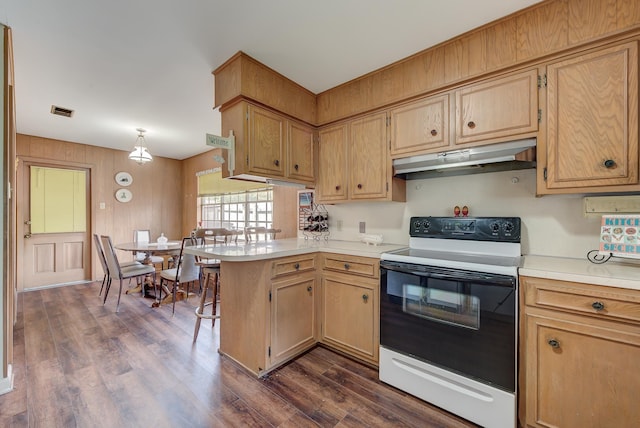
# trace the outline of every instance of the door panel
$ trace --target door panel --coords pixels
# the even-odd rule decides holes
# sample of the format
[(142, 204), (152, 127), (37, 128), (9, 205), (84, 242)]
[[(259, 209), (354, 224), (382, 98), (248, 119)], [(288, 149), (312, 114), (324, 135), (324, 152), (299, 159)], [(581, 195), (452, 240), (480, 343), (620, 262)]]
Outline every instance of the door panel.
[(88, 192), (88, 174), (86, 170), (44, 167), (30, 164), (25, 166), (24, 175), (25, 182), (24, 191), (24, 199), (30, 205), (23, 210), (24, 226), (22, 276), (23, 289), (85, 280), (90, 277), (90, 257), (91, 247), (88, 238), (87, 210)]

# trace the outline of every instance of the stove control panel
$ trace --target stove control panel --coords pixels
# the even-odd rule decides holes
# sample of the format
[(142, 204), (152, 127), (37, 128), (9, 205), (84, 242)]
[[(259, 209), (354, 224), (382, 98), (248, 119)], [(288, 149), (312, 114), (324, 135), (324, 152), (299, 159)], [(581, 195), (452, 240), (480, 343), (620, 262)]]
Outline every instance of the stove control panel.
[(410, 236), (424, 238), (457, 239), (483, 241), (508, 242), (514, 242), (519, 243), (521, 236), (521, 221), (519, 217), (412, 217), (410, 221)]

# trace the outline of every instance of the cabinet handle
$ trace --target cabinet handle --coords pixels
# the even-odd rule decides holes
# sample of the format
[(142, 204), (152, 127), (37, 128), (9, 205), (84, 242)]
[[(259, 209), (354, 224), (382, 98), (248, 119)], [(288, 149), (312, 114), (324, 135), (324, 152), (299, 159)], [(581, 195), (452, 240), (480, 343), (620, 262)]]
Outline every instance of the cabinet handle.
[(275, 159), (277, 160), (274, 160), (274, 164), (275, 166), (279, 166), (279, 160)]
[(295, 163), (294, 168), (297, 172), (299, 170), (299, 166), (300, 165), (296, 164)]
[(295, 270), (299, 270), (300, 266), (299, 262), (298, 264), (297, 262), (294, 266)]
[(362, 187), (362, 184), (358, 184), (357, 187), (358, 189), (362, 189), (363, 185)]
[(605, 307), (604, 303), (597, 301), (595, 302), (593, 302), (591, 306), (592, 306), (593, 309), (597, 311), (602, 311)]
[(608, 169), (611, 169), (616, 167), (616, 163), (615, 161), (611, 159), (608, 159), (603, 162), (603, 166)]
[(560, 344), (558, 340), (554, 339), (550, 339), (549, 341), (548, 339), (548, 343), (552, 348), (556, 349), (560, 347)]
[(335, 185), (335, 190), (338, 191), (339, 191), (341, 187), (342, 186), (338, 185), (336, 187)]
[(474, 129), (476, 126), (475, 122), (473, 121), (469, 121), (467, 125), (470, 129)]
[(347, 263), (345, 263), (344, 266), (345, 270), (349, 270), (350, 269), (350, 265)]
[(432, 136), (436, 136), (438, 133), (439, 132), (435, 129), (432, 129), (434, 130), (430, 130), (432, 131), (430, 132)]
[(367, 294), (364, 294), (363, 293), (362, 298), (365, 304), (366, 302), (367, 304), (368, 299), (368, 295)]
[(308, 286), (307, 291), (310, 292), (312, 291), (312, 287), (310, 286)]

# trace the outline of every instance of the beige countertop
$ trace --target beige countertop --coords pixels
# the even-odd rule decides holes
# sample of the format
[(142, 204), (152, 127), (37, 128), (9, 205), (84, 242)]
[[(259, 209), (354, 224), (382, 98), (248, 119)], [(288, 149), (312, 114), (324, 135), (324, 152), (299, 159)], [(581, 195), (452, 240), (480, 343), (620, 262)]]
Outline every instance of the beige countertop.
[(214, 258), (224, 261), (237, 262), (276, 258), (316, 252), (326, 252), (350, 255), (379, 258), (381, 253), (403, 248), (407, 245), (393, 244), (368, 245), (359, 241), (321, 240), (307, 240), (300, 238), (293, 238), (289, 239), (278, 239), (270, 241), (239, 245), (209, 245), (185, 248), (185, 252), (208, 258)]
[(527, 276), (608, 286), (640, 290), (640, 260), (613, 259), (603, 264), (595, 264), (586, 259), (578, 259), (543, 256), (527, 255), (522, 257), (521, 266), (519, 270), (520, 275)]

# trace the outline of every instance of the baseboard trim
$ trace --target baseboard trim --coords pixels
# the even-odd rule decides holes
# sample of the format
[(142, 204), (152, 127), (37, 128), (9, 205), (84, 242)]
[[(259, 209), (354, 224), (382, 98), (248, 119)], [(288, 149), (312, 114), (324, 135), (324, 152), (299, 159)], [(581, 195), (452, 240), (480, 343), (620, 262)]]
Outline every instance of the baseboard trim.
[(13, 390), (13, 386), (14, 376), (12, 369), (12, 365), (8, 365), (8, 376), (5, 378), (0, 378), (0, 395), (10, 392)]

